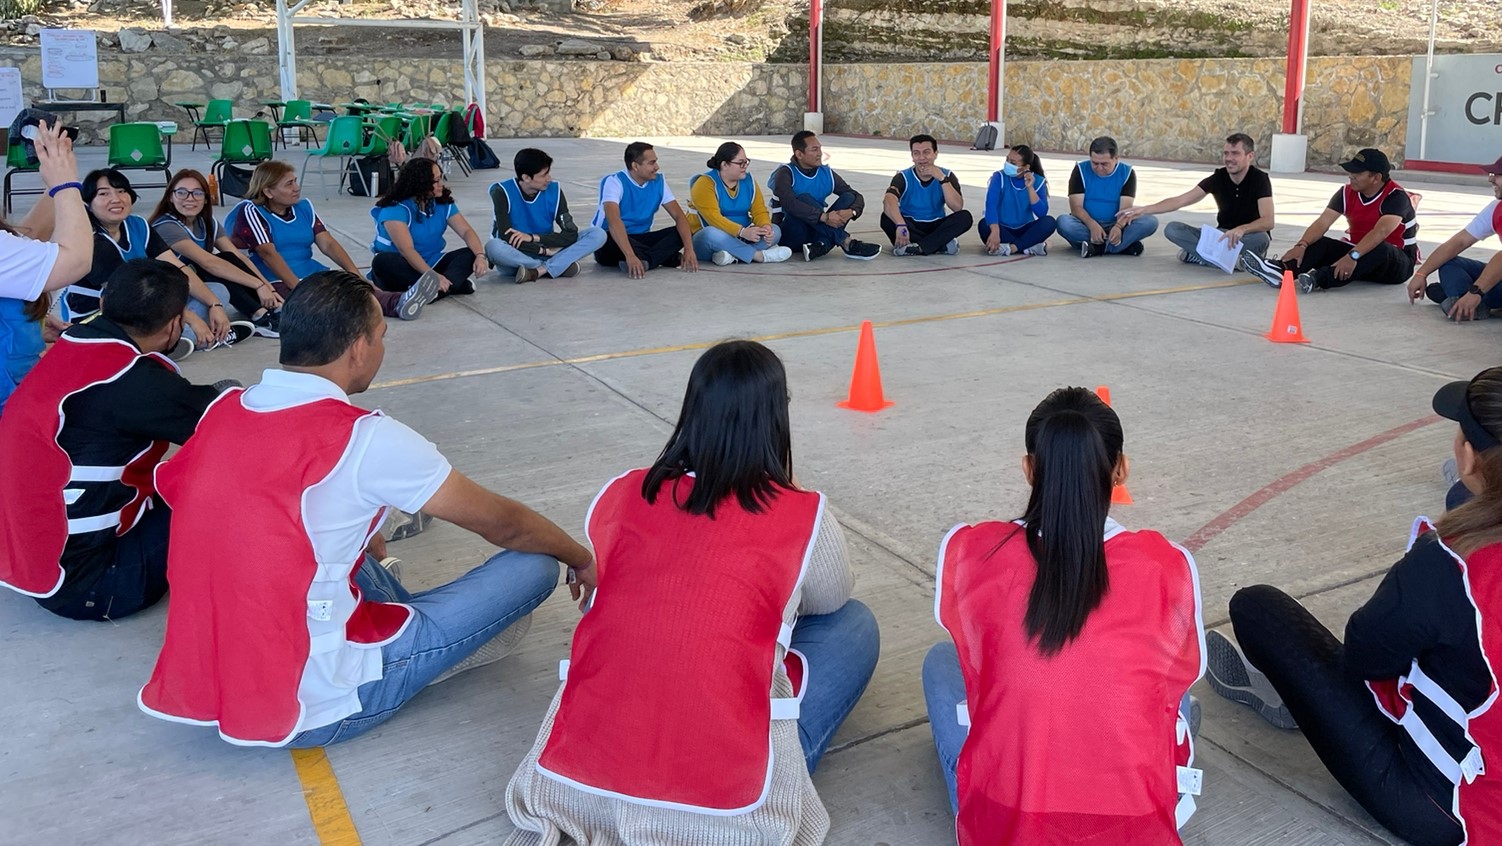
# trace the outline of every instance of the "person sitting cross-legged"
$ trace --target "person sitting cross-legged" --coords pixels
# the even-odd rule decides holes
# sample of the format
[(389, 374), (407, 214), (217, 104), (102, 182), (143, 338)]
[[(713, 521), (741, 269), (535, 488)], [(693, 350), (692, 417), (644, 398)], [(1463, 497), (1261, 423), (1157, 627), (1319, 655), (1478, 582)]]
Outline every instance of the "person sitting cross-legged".
[[(624, 152), (625, 169), (608, 175), (600, 181), (598, 209), (592, 225), (606, 230), (610, 238), (593, 254), (597, 263), (604, 266), (618, 266), (631, 278), (643, 278), (648, 270), (661, 266), (676, 266), (687, 272), (698, 271), (698, 263), (692, 244), (691, 225), (661, 173), (654, 145), (638, 141), (627, 145)], [(652, 224), (659, 207), (667, 211), (673, 222), (672, 226), (653, 231)]]
[(915, 256), (943, 254), (956, 255), (959, 250), (958, 238), (973, 225), (973, 216), (963, 208), (963, 199), (958, 178), (953, 172), (936, 165), (937, 142), (931, 135), (919, 134), (908, 139), (913, 166), (895, 175), (883, 198), (883, 214), (879, 223), (893, 245), (893, 256)]
[[(435, 280), (437, 290), (431, 299), (474, 293), (472, 278), (488, 271), (489, 267), (478, 235), (459, 209), (437, 163), (424, 157), (412, 157), (403, 164), (393, 183), (370, 211), (376, 227), (369, 278), (382, 290), (403, 294), (413, 287), (424, 287)], [(446, 252), (445, 234), (450, 228), (465, 242), (465, 246)]]
[(566, 278), (575, 276), (581, 271), (579, 260), (604, 246), (608, 236), (604, 229), (590, 225), (581, 230), (573, 220), (561, 184), (553, 179), (553, 160), (544, 150), (523, 147), (514, 157), (515, 177), (492, 184), (489, 190), (493, 211), (492, 236), (485, 246), (485, 255), (498, 269), (514, 273), (514, 282), (524, 283), (543, 278)]
[(849, 185), (839, 173), (825, 163), (820, 139), (812, 131), (802, 130), (792, 136), (792, 160), (774, 169), (768, 183), (771, 194), (771, 222), (782, 227), (782, 242), (791, 248), (801, 247), (805, 261), (816, 259), (838, 246), (848, 259), (873, 260), (881, 251), (879, 245), (859, 241), (847, 232), (848, 225), (863, 214), (865, 203), (863, 196)]
[[(157, 603), (167, 591), (167, 536), (173, 515), (157, 495), (154, 472), (170, 445), (187, 443), (204, 412), (229, 382), (207, 387), (189, 383), (164, 353), (175, 348), (182, 332), (190, 281), (180, 268), (160, 260), (141, 258), (122, 261), (102, 286), (101, 311), (72, 325), (23, 379), (0, 416), (0, 554), (0, 584), (32, 598), (55, 615), (82, 620), (121, 619)], [(223, 486), (225, 474), (216, 467), (207, 477)]]
[[(346, 741), (384, 722), (426, 687), (458, 672), (498, 659), (515, 646), (529, 625), (529, 614), (556, 589), (560, 561), (572, 570), (571, 593), (582, 599), (594, 586), (592, 554), (531, 508), (485, 489), (451, 466), (435, 445), (395, 419), (353, 405), (348, 397), (368, 389), (383, 361), (386, 324), (364, 278), (345, 271), (326, 271), (304, 278), (282, 308), (280, 369), (267, 369), (258, 385), (227, 393), (208, 409), (188, 444), (157, 471), (158, 490), (174, 512), (167, 572), (173, 590), (161, 652), (137, 703), (145, 713), (171, 721), (217, 728), (220, 737), (236, 745), (310, 747)], [(452, 582), (414, 593), (368, 551), (382, 551), (374, 539), (390, 507), (453, 522), (504, 549)], [(225, 544), (221, 533), (228, 513), (256, 528), (255, 543)]]
[(994, 173), (988, 185), (984, 217), (977, 226), (986, 254), (1001, 256), (1020, 254), (1039, 256), (1047, 255), (1046, 239), (1056, 232), (1057, 220), (1049, 214), (1048, 190), (1041, 159), (1028, 145), (1017, 145), (1009, 149), (1003, 169)]
[(1137, 188), (1136, 173), (1132, 167), (1119, 159), (1116, 140), (1108, 136), (1100, 136), (1091, 141), (1088, 160), (1079, 162), (1071, 173), (1068, 188), (1070, 212), (1058, 218), (1058, 233), (1085, 258), (1109, 254), (1139, 256), (1144, 252), (1142, 241), (1157, 230), (1157, 219), (1148, 213), (1124, 220), (1120, 214), (1134, 204)]
[(736, 263), (782, 262), (791, 257), (791, 249), (779, 245), (782, 230), (771, 221), (760, 187), (749, 172), (749, 160), (743, 147), (735, 142), (723, 142), (706, 164), (709, 170), (690, 179), (691, 200), (700, 225), (693, 236), (693, 250), (700, 261), (709, 260), (720, 267)]
[[(1502, 233), (1502, 156), (1482, 169), (1487, 175), (1494, 198), (1466, 225), (1428, 255), (1408, 282), (1408, 292), (1411, 302), (1425, 296), (1440, 305), (1445, 316), (1457, 322), (1491, 317), (1494, 309), (1502, 308), (1502, 253), (1496, 253), (1487, 260), (1463, 256), (1463, 252), (1482, 240)], [(1431, 276), (1437, 273), (1439, 281), (1431, 281)]]

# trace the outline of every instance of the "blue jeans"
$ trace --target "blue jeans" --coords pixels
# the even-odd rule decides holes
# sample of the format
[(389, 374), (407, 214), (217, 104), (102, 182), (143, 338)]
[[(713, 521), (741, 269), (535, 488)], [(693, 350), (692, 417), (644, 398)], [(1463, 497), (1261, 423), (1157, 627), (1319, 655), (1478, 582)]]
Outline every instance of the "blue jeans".
[[(1057, 231), (1057, 220), (1051, 216), (1046, 216), (1032, 220), (1021, 227), (1011, 227), (999, 224), (1001, 243), (1013, 245), (1017, 251), (1025, 250), (1045, 241)], [(993, 225), (984, 219), (976, 227), (983, 245), (991, 233)]]
[[(1106, 246), (1106, 252), (1110, 254), (1120, 253), (1129, 246), (1142, 240), (1155, 233), (1159, 225), (1154, 215), (1143, 215), (1132, 220), (1124, 229), (1119, 244)], [(1081, 219), (1072, 214), (1064, 214), (1057, 219), (1058, 233), (1076, 249), (1091, 239), (1089, 229)], [(1115, 220), (1114, 216), (1110, 219), (1096, 222), (1105, 230), (1109, 230)]]
[(533, 269), (545, 267), (550, 276), (557, 277), (573, 263), (583, 259), (603, 247), (608, 237), (604, 229), (591, 226), (579, 230), (575, 243), (562, 249), (553, 256), (545, 259), (520, 251), (501, 238), (492, 238), (485, 243), (485, 256), (495, 267), (513, 271), (519, 267)]
[(368, 554), (355, 579), (365, 596), (378, 601), (407, 603), (415, 611), (403, 635), (382, 648), (383, 677), (359, 686), (360, 711), (337, 722), (298, 733), (287, 746), (294, 748), (325, 746), (351, 739), (385, 722), (435, 678), (464, 659), (543, 602), (557, 587), (560, 564), (550, 556), (504, 550), (452, 582), (414, 595)]
[[(224, 304), (226, 312), (229, 307), (229, 290), (224, 284), (215, 282), (205, 282), (205, 286)], [(203, 303), (190, 297), (188, 301), (187, 308), (194, 314), (207, 323), (210, 308)], [(196, 346), (200, 346), (195, 332), (185, 323), (182, 334)]]
[(1452, 486), (1446, 495), (1445, 508), (1447, 511), (1460, 506), (1471, 500), (1475, 495), (1465, 486), (1463, 482), (1457, 481)]
[(879, 630), (873, 612), (860, 601), (852, 599), (834, 613), (801, 617), (794, 626), (790, 647), (804, 654), (808, 664), (807, 689), (801, 702), (798, 728), (808, 770), (812, 774), (839, 727), (848, 716), (864, 691), (874, 671), (880, 648)]
[[(836, 227), (817, 221), (810, 223), (798, 219), (784, 212), (780, 224), (784, 239), (788, 245), (812, 244), (821, 241), (835, 247), (844, 244), (848, 236), (844, 227)], [(854, 190), (836, 196), (834, 201), (826, 206), (823, 200), (806, 193), (796, 195), (801, 202), (820, 208), (823, 211), (837, 211), (851, 208), (859, 196)]]
[[(1439, 282), (1446, 298), (1463, 296), (1480, 276), (1485, 266), (1484, 262), (1474, 259), (1458, 256), (1445, 263), (1438, 270)], [(1483, 305), (1489, 308), (1502, 308), (1502, 285), (1492, 287), (1483, 299)]]
[[(958, 814), (958, 803), (956, 773), (958, 759), (969, 728), (958, 723), (957, 705), (966, 699), (965, 684), (955, 644), (947, 641), (933, 646), (925, 657), (922, 669), (922, 680), (931, 730), (953, 812)], [(1180, 711), (1187, 716), (1190, 706), (1189, 695), (1186, 691), (1181, 701)]]
[(706, 226), (693, 235), (693, 248), (697, 259), (701, 261), (709, 261), (712, 253), (718, 251), (728, 252), (740, 262), (751, 263), (756, 253), (777, 245), (781, 237), (781, 228), (773, 224), (770, 237), (755, 243), (749, 243), (736, 236), (712, 226)]

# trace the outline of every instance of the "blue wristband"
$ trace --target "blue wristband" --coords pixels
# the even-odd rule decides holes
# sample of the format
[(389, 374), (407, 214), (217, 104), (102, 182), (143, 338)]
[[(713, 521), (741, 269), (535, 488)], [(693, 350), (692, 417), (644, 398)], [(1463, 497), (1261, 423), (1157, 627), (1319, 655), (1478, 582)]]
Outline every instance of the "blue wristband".
[(46, 192), (49, 198), (53, 197), (61, 191), (72, 189), (78, 189), (81, 193), (82, 183), (74, 181), (61, 184), (51, 188)]

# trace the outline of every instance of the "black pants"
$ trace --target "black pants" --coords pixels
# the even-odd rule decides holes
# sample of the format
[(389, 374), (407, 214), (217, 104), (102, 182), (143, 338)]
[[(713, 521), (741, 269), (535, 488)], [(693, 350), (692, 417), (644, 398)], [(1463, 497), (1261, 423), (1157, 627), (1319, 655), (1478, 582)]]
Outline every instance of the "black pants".
[[(638, 259), (642, 261), (648, 270), (661, 266), (677, 266), (683, 245), (676, 226), (639, 234), (628, 235), (632, 249)], [(607, 239), (606, 244), (594, 253), (595, 261), (602, 266), (616, 267), (626, 259), (613, 237)]]
[[(230, 306), (248, 318), (261, 311), (263, 307), (254, 289), (218, 276), (196, 265), (192, 265), (199, 276), (205, 283), (216, 282), (222, 284), (228, 289)], [(217, 257), (234, 265), (254, 276), (255, 272), (250, 267), (240, 256), (228, 253), (215, 253)]]
[[(906, 223), (911, 241), (919, 245), (923, 253), (929, 255), (944, 252), (949, 241), (959, 239), (975, 225), (970, 211), (961, 210), (936, 221), (923, 222), (910, 220)], [(880, 217), (880, 225), (890, 242), (895, 246), (897, 225), (883, 213)]]
[(167, 593), (167, 554), (171, 512), (159, 498), (134, 527), (116, 541), (114, 562), (87, 589), (77, 593), (67, 604), (53, 605), (42, 599), (37, 601), (53, 613), (70, 619), (99, 621), (122, 618), (154, 605)]
[(1306, 248), (1302, 261), (1295, 263), (1284, 263), (1297, 275), (1306, 271), (1315, 271), (1316, 287), (1324, 289), (1342, 287), (1353, 281), (1368, 281), (1383, 284), (1402, 284), (1411, 277), (1414, 265), (1408, 254), (1388, 243), (1383, 242), (1357, 260), (1355, 269), (1350, 278), (1344, 280), (1336, 279), (1331, 267), (1354, 248), (1352, 244), (1327, 237), (1321, 237)]
[[(399, 293), (405, 291), (418, 281), (422, 273), (414, 268), (398, 253), (381, 253), (373, 254), (371, 276), (376, 286), (382, 290)], [(466, 246), (447, 253), (432, 267), (435, 271), (449, 280), (451, 284), (447, 294), (459, 295), (475, 293), (473, 285), (469, 280), (476, 258), (475, 253)]]
[(1230, 615), (1236, 638), (1249, 661), (1270, 680), (1323, 765), (1351, 796), (1389, 830), (1416, 846), (1454, 846), (1462, 841), (1462, 829), (1448, 811), (1454, 787), (1428, 762), (1402, 728), (1381, 714), (1363, 680), (1345, 671), (1342, 643), (1296, 600), (1274, 587), (1259, 585), (1240, 590), (1230, 600)]

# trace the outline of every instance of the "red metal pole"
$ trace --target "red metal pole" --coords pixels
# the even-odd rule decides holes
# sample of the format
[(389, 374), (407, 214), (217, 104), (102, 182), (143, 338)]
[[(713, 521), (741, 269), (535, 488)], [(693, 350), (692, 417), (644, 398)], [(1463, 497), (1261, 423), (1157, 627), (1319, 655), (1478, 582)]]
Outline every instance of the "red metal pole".
[(1287, 60), (1285, 94), (1282, 128), (1284, 134), (1298, 134), (1300, 127), (1301, 107), (1305, 84), (1305, 70), (1308, 47), (1307, 40), (1309, 17), (1309, 0), (1292, 0), (1289, 27), (1289, 43)]
[(992, 0), (991, 7), (990, 34), (990, 45), (988, 53), (988, 87), (987, 120), (996, 123), (999, 119), (1001, 67), (1004, 47), (1005, 35), (1006, 0)]
[(822, 23), (823, 0), (810, 0), (809, 25), (809, 78), (808, 111), (814, 113), (820, 112), (822, 61)]

